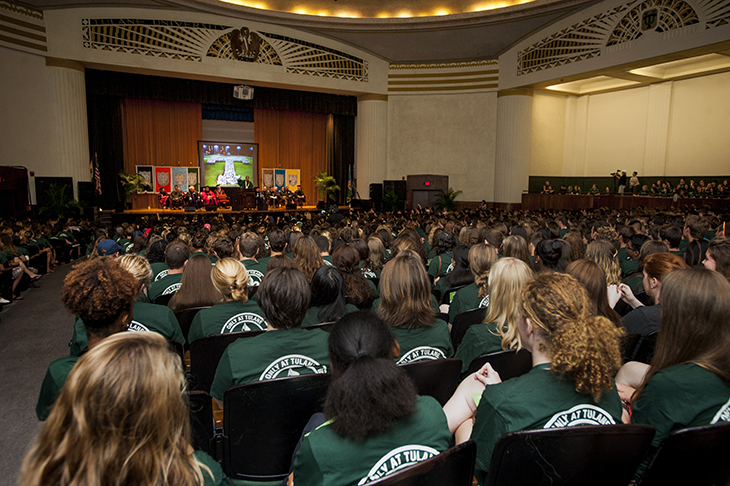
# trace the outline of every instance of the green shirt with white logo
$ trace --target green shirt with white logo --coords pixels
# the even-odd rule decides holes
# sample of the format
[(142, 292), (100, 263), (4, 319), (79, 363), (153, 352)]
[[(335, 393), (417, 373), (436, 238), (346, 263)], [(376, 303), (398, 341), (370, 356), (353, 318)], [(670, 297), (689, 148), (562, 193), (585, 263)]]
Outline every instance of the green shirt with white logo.
[(462, 360), (462, 374), (467, 371), (472, 361), (479, 356), (486, 354), (502, 351), (501, 343), (502, 337), (498, 332), (496, 323), (486, 323), (473, 325), (469, 327), (457, 349), (455, 357)]
[(451, 302), (449, 309), (449, 321), (453, 324), (456, 316), (461, 312), (468, 310), (479, 308), (488, 307), (489, 303), (489, 295), (482, 297), (478, 297), (479, 289), (475, 282), (457, 291)]
[(266, 326), (264, 313), (256, 303), (252, 301), (245, 302), (232, 301), (215, 305), (209, 308), (200, 310), (193, 319), (188, 335), (189, 342), (208, 336), (237, 332), (260, 330), (265, 330)]
[(159, 297), (165, 295), (173, 294), (177, 292), (181, 286), (182, 273), (168, 275), (150, 284), (148, 291), (149, 300), (153, 302)]
[(329, 362), (327, 342), (329, 334), (319, 329), (310, 330), (298, 328), (269, 331), (254, 337), (238, 339), (227, 348), (219, 363), (210, 393), (216, 399), (223, 400), (225, 391), (233, 386), (252, 382), (305, 374), (327, 373)]
[(267, 261), (264, 263), (249, 259), (250, 260), (241, 260), (241, 262), (245, 267), (247, 271), (249, 279), (249, 286), (259, 286), (266, 272)]
[(451, 439), (444, 413), (436, 400), (427, 396), (417, 396), (417, 410), (411, 416), (394, 424), (390, 431), (360, 442), (340, 437), (332, 429), (330, 421), (306, 435), (294, 461), (293, 469), (295, 486), (354, 486), (374, 481), (400, 469), (428, 459), (447, 449)]
[[(318, 313), (322, 307), (312, 307), (308, 309), (308, 310), (300, 327), (305, 327), (314, 325), (319, 324), (325, 322), (318, 317)], [(346, 304), (345, 309), (345, 314), (360, 311), (357, 307), (351, 304)]]
[(398, 360), (398, 364), (403, 364), (418, 361), (449, 358), (453, 356), (454, 352), (447, 323), (437, 318), (433, 325), (426, 327), (416, 327), (409, 329), (402, 327), (393, 327), (391, 328), (400, 346), (401, 352)]
[(542, 364), (534, 367), (526, 374), (498, 384), (486, 386), (477, 409), (471, 439), (477, 443), (476, 475), (480, 484), (484, 484), (483, 480), (489, 468), (493, 450), (498, 440), (507, 433), (523, 430), (553, 428), (582, 425), (608, 425), (621, 423), (622, 405), (615, 388), (603, 394), (599, 402), (594, 402), (591, 396), (578, 393), (570, 380), (559, 376), (549, 370), (549, 364)]

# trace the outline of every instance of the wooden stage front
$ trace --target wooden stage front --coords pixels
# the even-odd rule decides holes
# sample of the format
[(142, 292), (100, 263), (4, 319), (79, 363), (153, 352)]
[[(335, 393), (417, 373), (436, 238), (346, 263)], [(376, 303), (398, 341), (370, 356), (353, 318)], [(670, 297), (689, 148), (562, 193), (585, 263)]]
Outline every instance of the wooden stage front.
[[(306, 205), (293, 209), (287, 209), (286, 207), (272, 208), (265, 210), (250, 209), (240, 210), (236, 210), (220, 208), (214, 211), (208, 211), (204, 209), (199, 209), (195, 211), (186, 211), (182, 209), (165, 209), (159, 208), (131, 209), (120, 212), (105, 210), (100, 210), (98, 215), (102, 216), (109, 215), (112, 219), (113, 223), (117, 224), (121, 222), (131, 222), (140, 217), (149, 216), (158, 216), (159, 218), (172, 217), (186, 217), (193, 218), (221, 216), (230, 216), (235, 217), (247, 215), (252, 216), (270, 215), (281, 216), (285, 214), (315, 212), (320, 212), (316, 205)], [(338, 206), (340, 211), (345, 211), (349, 210), (349, 206)]]

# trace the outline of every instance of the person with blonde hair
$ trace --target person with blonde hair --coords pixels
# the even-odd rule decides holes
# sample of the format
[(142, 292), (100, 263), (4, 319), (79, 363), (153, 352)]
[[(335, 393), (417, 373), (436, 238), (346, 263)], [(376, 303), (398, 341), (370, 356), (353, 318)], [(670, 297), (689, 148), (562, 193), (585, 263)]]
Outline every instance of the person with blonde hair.
[(456, 316), (461, 312), (472, 309), (488, 307), (490, 298), (488, 285), (490, 270), (493, 265), (498, 259), (497, 251), (493, 246), (483, 243), (479, 243), (469, 248), (468, 255), (469, 269), (474, 277), (474, 282), (457, 291), (449, 307), (449, 321), (453, 324)]
[(183, 396), (186, 382), (179, 357), (169, 350), (167, 342), (156, 333), (120, 333), (106, 339), (80, 358), (68, 377), (61, 393), (44, 427), (23, 463), (19, 482), (20, 486), (52, 486), (94, 484), (137, 484), (186, 486), (223, 484), (225, 477), (220, 466), (205, 453), (192, 451), (189, 411)]
[(448, 358), (454, 354), (447, 323), (437, 318), (431, 302), (431, 288), (427, 273), (418, 254), (409, 250), (403, 250), (385, 264), (381, 275), (380, 286), (380, 298), (373, 303), (373, 311), (391, 327), (401, 347), (401, 355), (399, 363), (406, 363), (419, 360)]
[(598, 264), (605, 273), (608, 286), (615, 285), (617, 286), (621, 284), (621, 269), (618, 257), (618, 253), (615, 246), (606, 240), (599, 239), (588, 244), (585, 255), (585, 259), (592, 261)]
[[(137, 281), (139, 286), (137, 297), (133, 307), (133, 318), (128, 327), (128, 331), (150, 331), (158, 333), (168, 340), (178, 342), (184, 345), (186, 341), (176, 317), (169, 307), (149, 303), (145, 296), (152, 274), (149, 262), (141, 255), (128, 254), (120, 257), (116, 260), (120, 267), (132, 274)], [(87, 335), (83, 320), (80, 316), (77, 316), (71, 343), (71, 356), (80, 356), (87, 347)]]
[(462, 372), (466, 372), (473, 359), (483, 354), (521, 347), (520, 339), (516, 329), (516, 323), (519, 318), (520, 310), (519, 305), (520, 295), (523, 287), (534, 273), (524, 261), (505, 256), (492, 265), (489, 275), (489, 281), (488, 308), (484, 323), (470, 326), (457, 350), (455, 357), (462, 360)]
[(380, 278), (381, 273), (385, 262), (385, 247), (382, 240), (376, 236), (370, 236), (367, 241), (369, 251), (369, 255), (362, 268), (363, 275), (368, 279), (376, 278)]
[[(444, 408), (452, 432), (459, 430), (456, 443), (464, 441), (474, 418), (471, 439), (477, 443), (476, 476), (481, 485), (486, 476), (495, 444), (506, 433), (529, 429), (542, 429), (581, 425), (605, 425), (621, 423), (623, 408), (613, 379), (621, 364), (621, 356), (619, 344), (622, 331), (604, 317), (591, 316), (592, 307), (587, 292), (577, 280), (568, 275), (558, 273), (538, 274), (523, 287), (521, 298), (521, 315), (516, 324), (522, 345), (532, 353), (533, 368), (526, 374), (503, 382), (489, 364), (465, 379)], [(481, 397), (476, 404), (474, 394)]]
[(233, 258), (225, 258), (218, 261), (211, 271), (210, 278), (213, 285), (225, 301), (198, 312), (192, 321), (188, 336), (190, 342), (204, 337), (226, 333), (266, 329), (266, 325), (263, 312), (257, 303), (248, 299), (248, 288), (249, 282), (247, 270), (244, 264)]

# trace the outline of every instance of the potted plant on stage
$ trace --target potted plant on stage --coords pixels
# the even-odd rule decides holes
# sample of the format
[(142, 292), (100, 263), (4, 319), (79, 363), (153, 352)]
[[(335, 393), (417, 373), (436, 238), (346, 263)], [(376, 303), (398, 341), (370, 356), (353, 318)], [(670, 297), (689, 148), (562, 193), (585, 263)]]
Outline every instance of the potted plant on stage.
[(437, 208), (451, 212), (455, 210), (456, 205), (455, 200), (462, 191), (456, 191), (452, 188), (448, 188), (445, 192), (443, 191), (437, 196), (436, 203)]
[(325, 171), (320, 171), (314, 178), (316, 188), (317, 188), (319, 196), (319, 201), (317, 207), (319, 209), (324, 209), (328, 202), (336, 202), (335, 195), (340, 191), (340, 187), (337, 184), (335, 178), (329, 175)]
[(60, 219), (80, 215), (82, 207), (78, 201), (74, 199), (71, 189), (62, 184), (51, 183), (44, 192), (43, 203), (39, 209), (39, 215), (44, 218)]
[(124, 195), (125, 203), (128, 209), (130, 209), (132, 200), (137, 198), (137, 195), (140, 193), (153, 191), (153, 187), (144, 177), (139, 174), (127, 174), (123, 172), (119, 172), (119, 177)]

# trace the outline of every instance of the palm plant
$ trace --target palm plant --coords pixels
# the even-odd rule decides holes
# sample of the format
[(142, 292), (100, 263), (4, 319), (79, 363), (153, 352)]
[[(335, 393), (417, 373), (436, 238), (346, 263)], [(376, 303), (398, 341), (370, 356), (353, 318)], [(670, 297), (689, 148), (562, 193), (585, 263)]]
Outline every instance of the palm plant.
[(462, 191), (456, 191), (452, 188), (448, 188), (445, 192), (443, 191), (437, 196), (436, 203), (437, 208), (442, 209), (448, 211), (454, 211), (456, 206), (455, 200)]
[(73, 195), (66, 194), (66, 185), (53, 183), (48, 186), (44, 193), (44, 203), (39, 209), (39, 215), (43, 217), (52, 218), (61, 218), (61, 219), (79, 214), (81, 209), (80, 203), (72, 197)]
[(152, 186), (144, 177), (139, 174), (127, 174), (120, 171), (119, 176), (125, 198), (125, 202), (131, 201), (132, 198), (136, 199), (138, 193), (148, 192), (153, 190)]
[(334, 195), (340, 191), (340, 187), (337, 184), (337, 182), (334, 177), (329, 175), (324, 171), (320, 171), (314, 178), (315, 185), (318, 190), (319, 196), (319, 201), (323, 201), (327, 202), (331, 201), (335, 201)]

